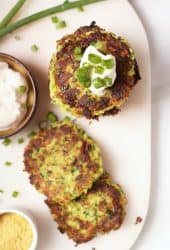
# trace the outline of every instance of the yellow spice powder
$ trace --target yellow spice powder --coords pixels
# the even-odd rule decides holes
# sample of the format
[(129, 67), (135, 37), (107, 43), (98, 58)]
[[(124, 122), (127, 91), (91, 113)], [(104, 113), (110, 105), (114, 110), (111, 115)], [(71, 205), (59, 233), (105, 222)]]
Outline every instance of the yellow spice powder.
[(1, 215), (0, 216), (0, 249), (7, 250), (28, 250), (31, 245), (33, 239), (33, 235), (32, 228), (28, 221), (23, 217), (15, 213), (9, 212), (10, 213), (5, 213)]

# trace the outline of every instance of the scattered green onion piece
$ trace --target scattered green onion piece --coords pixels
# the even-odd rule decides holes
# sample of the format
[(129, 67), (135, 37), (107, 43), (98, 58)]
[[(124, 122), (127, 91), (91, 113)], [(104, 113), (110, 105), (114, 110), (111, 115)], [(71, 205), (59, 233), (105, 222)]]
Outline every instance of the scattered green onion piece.
[(102, 65), (106, 67), (108, 69), (112, 69), (114, 65), (114, 60), (112, 59), (105, 59), (107, 60), (103, 60)]
[(9, 138), (5, 138), (2, 143), (3, 145), (7, 146), (13, 141)]
[(83, 67), (78, 69), (77, 72), (77, 78), (80, 83), (85, 87), (89, 87), (91, 85), (91, 81), (90, 79), (92, 68), (91, 66), (86, 66), (88, 67)]
[(74, 59), (77, 61), (81, 61), (82, 55), (80, 54), (76, 54), (78, 55), (74, 55)]
[(62, 20), (58, 22), (57, 28), (65, 28), (67, 26), (66, 21)]
[(36, 134), (36, 132), (34, 131), (30, 131), (32, 132), (28, 132), (30, 133), (26, 136), (29, 138), (33, 138)]
[(14, 38), (17, 42), (18, 41), (22, 39), (21, 38), (19, 35), (15, 35)]
[(18, 198), (19, 192), (17, 191), (13, 191), (12, 193), (12, 197), (16, 198), (17, 196)]
[(31, 47), (31, 49), (33, 53), (38, 51), (38, 46), (35, 44), (34, 43)]
[(12, 162), (6, 161), (5, 164), (5, 166), (9, 166), (8, 167), (12, 165)]
[(92, 54), (92, 53), (88, 55), (88, 60), (94, 64), (98, 64), (101, 63), (101, 57), (95, 54)]
[(101, 50), (104, 46), (104, 42), (102, 41), (95, 41), (97, 42), (93, 42), (90, 44), (96, 48), (96, 49)]
[(24, 138), (22, 137), (20, 138), (18, 138), (18, 144), (20, 144), (24, 143)]
[(53, 16), (52, 18), (51, 16), (51, 21), (54, 23), (58, 23), (59, 21), (58, 17), (57, 16)]
[(83, 12), (84, 10), (83, 6), (79, 6), (78, 8), (77, 6), (77, 10), (80, 12)]
[(94, 79), (93, 82), (94, 87), (97, 89), (105, 86), (105, 81), (102, 79), (98, 77)]
[(21, 85), (17, 88), (18, 92), (22, 93), (25, 93), (27, 89), (27, 86), (25, 85)]
[(105, 79), (104, 77), (105, 86), (109, 87), (112, 86), (112, 78), (108, 77), (106, 77)]
[(82, 54), (82, 50), (81, 47), (75, 47), (74, 51), (74, 55), (75, 53), (77, 55)]
[(71, 121), (70, 117), (66, 116), (65, 116), (62, 121), (64, 122), (68, 122)]
[(105, 67), (100, 66), (96, 66), (95, 69), (95, 73), (99, 74), (103, 74), (105, 69), (103, 68)]
[(41, 129), (46, 129), (48, 126), (48, 121), (44, 120), (42, 120), (41, 122), (40, 120), (39, 127)]
[(52, 123), (53, 123), (57, 121), (57, 116), (52, 112), (48, 112), (47, 116), (47, 120)]

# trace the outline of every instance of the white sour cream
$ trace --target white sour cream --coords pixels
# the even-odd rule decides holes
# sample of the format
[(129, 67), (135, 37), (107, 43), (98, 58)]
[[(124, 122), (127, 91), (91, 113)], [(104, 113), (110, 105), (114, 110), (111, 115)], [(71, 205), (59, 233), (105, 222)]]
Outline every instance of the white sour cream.
[[(81, 59), (80, 66), (81, 67), (82, 67), (84, 63), (88, 63), (92, 64), (88, 59), (89, 54), (94, 54), (101, 57), (103, 60), (112, 59), (114, 62), (114, 66), (110, 69), (105, 69), (103, 73), (101, 74), (96, 73), (95, 70), (92, 70), (91, 80), (93, 81), (95, 78), (99, 77), (103, 79), (106, 77), (112, 78), (112, 85), (113, 87), (116, 77), (116, 61), (114, 56), (110, 54), (106, 55), (103, 54), (94, 47), (95, 46), (89, 45), (86, 49)], [(108, 87), (95, 88), (93, 84), (91, 84), (90, 88), (89, 86), (90, 91), (96, 95), (100, 96), (104, 95), (105, 91), (105, 89)]]
[[(28, 88), (26, 80), (20, 73), (15, 71), (8, 67), (8, 64), (0, 61), (0, 130), (3, 130), (8, 128), (15, 123), (21, 120), (26, 112), (26, 108), (23, 106), (26, 104), (27, 98), (27, 90)], [(23, 92), (24, 87), (25, 89)], [(21, 89), (22, 88), (22, 92)]]

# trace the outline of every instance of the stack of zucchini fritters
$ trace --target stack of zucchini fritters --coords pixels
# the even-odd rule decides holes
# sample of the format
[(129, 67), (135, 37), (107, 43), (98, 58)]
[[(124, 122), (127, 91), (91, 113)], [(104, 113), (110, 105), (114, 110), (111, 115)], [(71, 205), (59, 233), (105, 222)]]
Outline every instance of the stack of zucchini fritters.
[(30, 176), (30, 181), (35, 187), (39, 191), (43, 193), (47, 196), (46, 204), (47, 204), (55, 221), (56, 221), (61, 232), (66, 232), (69, 237), (77, 243), (82, 243), (90, 240), (98, 233), (106, 233), (113, 229), (118, 229), (122, 224), (125, 214), (124, 208), (126, 204), (126, 198), (120, 186), (112, 183), (111, 177), (103, 169), (103, 164), (100, 149), (96, 143), (78, 126), (67, 117), (61, 121), (54, 123), (46, 129), (42, 129), (31, 139), (24, 152), (24, 161), (26, 170)]

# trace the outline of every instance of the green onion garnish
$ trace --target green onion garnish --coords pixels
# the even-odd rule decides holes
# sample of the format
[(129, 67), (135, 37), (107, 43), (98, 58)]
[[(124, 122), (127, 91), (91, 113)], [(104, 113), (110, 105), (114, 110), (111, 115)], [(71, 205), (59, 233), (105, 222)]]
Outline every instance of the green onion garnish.
[(18, 138), (18, 144), (20, 144), (24, 143), (24, 138), (22, 137), (20, 138)]
[(108, 87), (112, 86), (112, 78), (108, 77), (107, 77), (105, 78), (104, 79), (105, 85)]
[(77, 6), (77, 10), (80, 12), (83, 12), (84, 10), (83, 6), (79, 6), (78, 8)]
[(30, 131), (32, 132), (28, 132), (30, 133), (26, 136), (29, 138), (33, 138), (36, 134), (36, 132), (34, 131)]
[(58, 17), (57, 16), (53, 16), (52, 18), (51, 16), (51, 21), (54, 23), (58, 23), (59, 21)]
[(2, 143), (3, 145), (7, 146), (13, 141), (9, 138), (5, 138)]
[(52, 112), (48, 112), (47, 116), (47, 120), (52, 123), (57, 121), (57, 116)]
[(65, 28), (67, 26), (66, 21), (62, 20), (58, 22), (57, 28)]
[(106, 67), (108, 69), (112, 69), (114, 65), (114, 60), (112, 59), (107, 59), (102, 61), (102, 65)]
[(92, 53), (88, 55), (88, 60), (94, 64), (98, 64), (101, 63), (101, 57), (95, 54), (92, 54)]
[(81, 47), (75, 47), (74, 51), (74, 55), (75, 53), (77, 55), (82, 54), (82, 50)]
[(11, 166), (12, 164), (12, 162), (6, 161), (5, 164), (5, 166)]
[(103, 74), (104, 70), (105, 70), (104, 67), (100, 66), (96, 66), (95, 69), (95, 73), (99, 74)]
[(19, 35), (15, 35), (14, 38), (17, 42), (18, 41), (22, 39), (21, 38)]
[(17, 191), (13, 191), (12, 193), (12, 197), (16, 198), (17, 196), (18, 198), (19, 192)]
[(17, 88), (18, 92), (23, 93), (25, 93), (27, 89), (28, 88), (24, 85), (21, 85)]
[(31, 47), (32, 52), (37, 52), (38, 50), (38, 46), (35, 44), (34, 43)]
[(98, 77), (94, 79), (93, 82), (94, 87), (97, 89), (105, 86), (105, 81), (102, 79)]
[(90, 79), (92, 68), (91, 66), (86, 66), (88, 67), (82, 67), (77, 70), (77, 78), (80, 83), (85, 87), (89, 87), (91, 85), (91, 81)]

